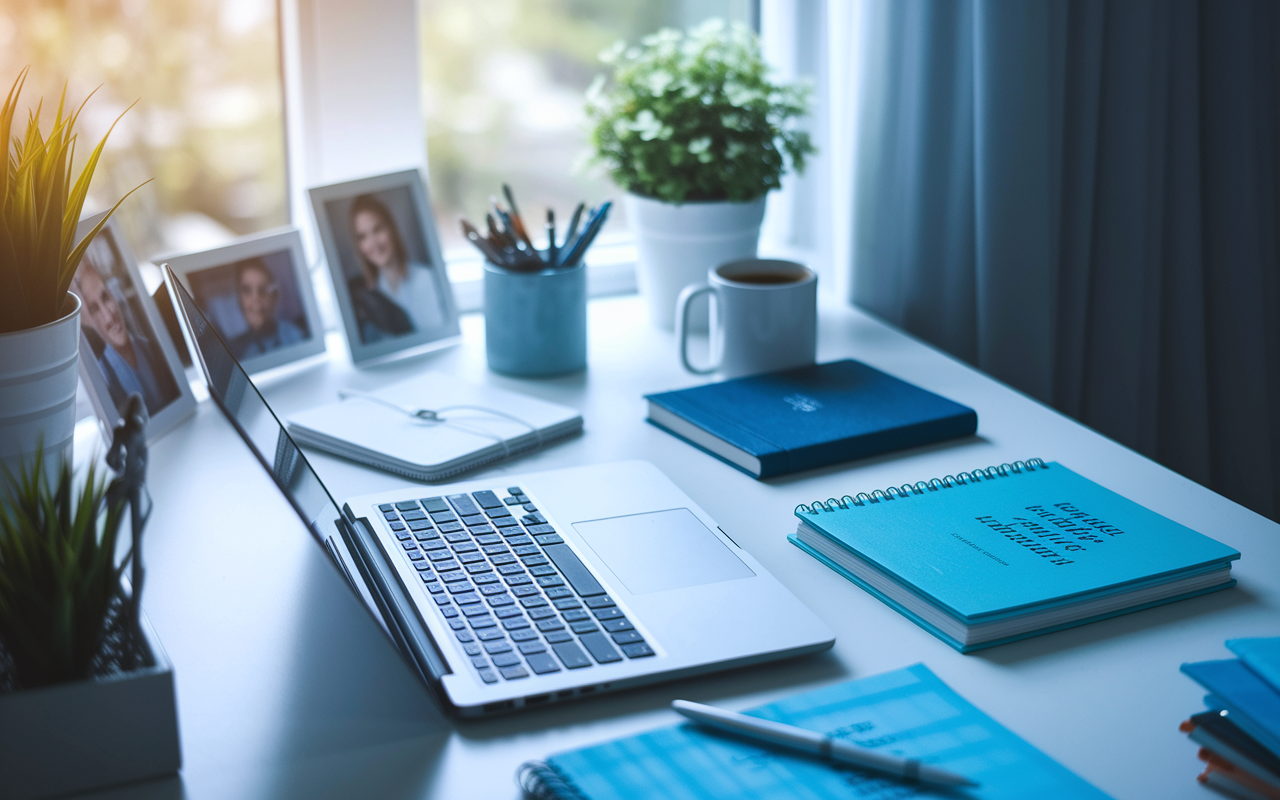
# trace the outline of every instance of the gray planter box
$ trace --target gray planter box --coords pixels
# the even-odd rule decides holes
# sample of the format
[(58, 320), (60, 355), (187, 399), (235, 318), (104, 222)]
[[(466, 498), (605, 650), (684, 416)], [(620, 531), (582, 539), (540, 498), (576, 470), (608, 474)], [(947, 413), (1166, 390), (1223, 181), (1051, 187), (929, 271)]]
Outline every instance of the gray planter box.
[(104, 678), (0, 695), (0, 780), (5, 798), (23, 800), (76, 792), (172, 774), (182, 766), (172, 668), (149, 623), (144, 618), (143, 627), (154, 666)]

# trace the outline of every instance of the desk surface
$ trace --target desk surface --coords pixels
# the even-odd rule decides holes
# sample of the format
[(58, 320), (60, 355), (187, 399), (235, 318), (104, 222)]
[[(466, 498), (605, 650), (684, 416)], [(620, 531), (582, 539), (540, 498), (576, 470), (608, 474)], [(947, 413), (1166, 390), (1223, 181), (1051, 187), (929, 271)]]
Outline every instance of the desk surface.
[[(464, 316), (462, 345), (375, 369), (354, 370), (332, 340), (330, 359), (263, 380), (268, 399), (284, 414), (332, 400), (340, 388), (372, 389), (431, 368), (580, 408), (586, 434), (545, 451), (466, 476), (487, 477), (636, 457), (655, 463), (838, 633), (835, 648), (826, 653), (473, 722), (449, 722), (440, 714), (216, 408), (203, 401), (195, 417), (154, 445), (149, 472), (156, 509), (148, 530), (146, 609), (175, 667), (184, 763), (180, 776), (96, 795), (126, 798), (519, 797), (512, 776), (519, 762), (676, 722), (666, 705), (676, 696), (741, 709), (801, 690), (922, 662), (988, 714), (1116, 798), (1203, 798), (1193, 744), (1177, 731), (1178, 722), (1201, 708), (1201, 691), (1177, 670), (1181, 662), (1227, 657), (1224, 638), (1280, 634), (1280, 527), (851, 308), (829, 305), (821, 313), (819, 360), (854, 357), (977, 409), (981, 424), (974, 438), (759, 483), (645, 423), (644, 393), (695, 384), (679, 367), (672, 335), (649, 329), (638, 297), (595, 300), (590, 307), (589, 370), (570, 377), (523, 381), (492, 374), (485, 368), (482, 317)], [(1169, 517), (1241, 550), (1235, 589), (962, 656), (787, 542), (797, 504), (1031, 457), (1055, 460)], [(394, 476), (311, 452), (307, 453), (337, 499), (411, 484)]]

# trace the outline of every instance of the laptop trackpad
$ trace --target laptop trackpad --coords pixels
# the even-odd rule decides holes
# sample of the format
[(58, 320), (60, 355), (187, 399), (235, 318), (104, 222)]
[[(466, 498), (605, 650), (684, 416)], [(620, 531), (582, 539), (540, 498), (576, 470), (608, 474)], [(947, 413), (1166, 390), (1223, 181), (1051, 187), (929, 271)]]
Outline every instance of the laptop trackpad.
[(572, 523), (574, 528), (631, 593), (643, 594), (755, 576), (753, 572), (687, 508)]

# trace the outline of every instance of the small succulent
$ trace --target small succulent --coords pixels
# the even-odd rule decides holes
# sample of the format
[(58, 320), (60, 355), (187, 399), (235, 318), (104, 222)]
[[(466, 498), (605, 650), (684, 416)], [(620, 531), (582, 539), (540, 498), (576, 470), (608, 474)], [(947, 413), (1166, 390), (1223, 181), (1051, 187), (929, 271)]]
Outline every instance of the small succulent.
[(778, 187), (789, 163), (800, 173), (807, 157), (816, 151), (807, 132), (795, 126), (808, 110), (810, 90), (807, 84), (777, 85), (770, 80), (755, 34), (741, 24), (727, 25), (721, 20), (709, 20), (686, 33), (667, 28), (643, 39), (637, 48), (618, 42), (600, 57), (614, 68), (611, 84), (601, 75), (587, 91), (587, 113), (595, 162), (604, 165), (617, 185), (633, 193), (676, 204), (692, 201), (751, 201)]
[(92, 677), (114, 658), (107, 651), (133, 639), (121, 633), (127, 602), (120, 579), (133, 553), (116, 563), (117, 539), (128, 505), (91, 466), (79, 488), (69, 465), (63, 463), (53, 478), (47, 476), (41, 453), (17, 476), (6, 474), (0, 492), (0, 645), (10, 663), (12, 685), (26, 689)]

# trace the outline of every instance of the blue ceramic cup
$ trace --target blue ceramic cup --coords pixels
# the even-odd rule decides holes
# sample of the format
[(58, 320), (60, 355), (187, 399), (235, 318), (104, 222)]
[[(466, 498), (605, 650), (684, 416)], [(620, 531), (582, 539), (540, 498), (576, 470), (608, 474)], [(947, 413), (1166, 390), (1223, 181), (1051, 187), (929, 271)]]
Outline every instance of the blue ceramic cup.
[(484, 266), (484, 302), (487, 358), (490, 369), (502, 373), (519, 376), (547, 376), (577, 371), (586, 368), (586, 289), (585, 264), (579, 263), (576, 267), (527, 272), (512, 271), (486, 262)]

